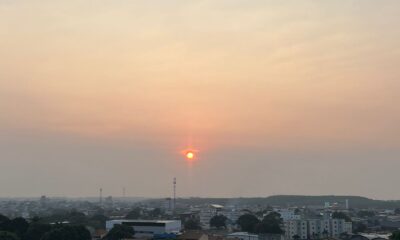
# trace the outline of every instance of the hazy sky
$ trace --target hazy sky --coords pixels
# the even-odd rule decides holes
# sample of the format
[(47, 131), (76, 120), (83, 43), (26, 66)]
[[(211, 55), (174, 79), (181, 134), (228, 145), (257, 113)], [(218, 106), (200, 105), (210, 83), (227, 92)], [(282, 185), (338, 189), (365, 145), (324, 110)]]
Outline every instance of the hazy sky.
[[(178, 178), (178, 196), (266, 196), (274, 194), (351, 194), (383, 199), (400, 199), (398, 188), (400, 163), (400, 0), (269, 1), (197, 0), (190, 1), (108, 0), (25, 0), (0, 0), (0, 197), (15, 196), (95, 196), (101, 186), (105, 195), (120, 196), (124, 186), (128, 195), (160, 197), (171, 196), (173, 176)], [(179, 151), (190, 146), (198, 150), (198, 159), (189, 165)]]

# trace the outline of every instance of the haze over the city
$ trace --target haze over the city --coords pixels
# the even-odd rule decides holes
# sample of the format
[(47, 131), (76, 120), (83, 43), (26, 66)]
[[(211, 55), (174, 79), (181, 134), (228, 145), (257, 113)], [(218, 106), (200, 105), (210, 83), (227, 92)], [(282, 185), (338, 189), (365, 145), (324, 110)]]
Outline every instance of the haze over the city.
[[(380, 199), (400, 199), (398, 188), (398, 174), (400, 167), (400, 107), (398, 103), (400, 84), (400, 0), (272, 1), (210, 1), (154, 1), (138, 0), (56, 1), (0, 0), (0, 197), (65, 196), (76, 197), (97, 195), (100, 187), (105, 195), (121, 196), (124, 187), (128, 196), (165, 197), (172, 195), (172, 178), (177, 177), (177, 196), (245, 197), (284, 194), (322, 195), (359, 195)], [(186, 161), (182, 150), (195, 149), (196, 158), (190, 162)]]

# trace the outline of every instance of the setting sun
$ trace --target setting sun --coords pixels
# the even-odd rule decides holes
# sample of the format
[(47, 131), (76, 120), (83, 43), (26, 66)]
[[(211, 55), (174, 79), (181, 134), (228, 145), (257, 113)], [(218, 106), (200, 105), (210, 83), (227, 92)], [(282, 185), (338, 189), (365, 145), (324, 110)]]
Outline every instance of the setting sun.
[(189, 159), (193, 159), (194, 157), (194, 153), (192, 152), (187, 152), (186, 154), (186, 158)]

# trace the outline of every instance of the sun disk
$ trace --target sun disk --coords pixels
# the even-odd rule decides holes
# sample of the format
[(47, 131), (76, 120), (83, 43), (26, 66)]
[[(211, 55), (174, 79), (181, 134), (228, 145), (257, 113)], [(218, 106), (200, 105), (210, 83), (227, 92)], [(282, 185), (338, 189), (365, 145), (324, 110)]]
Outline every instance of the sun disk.
[(186, 154), (186, 158), (189, 159), (193, 159), (194, 157), (194, 153), (192, 152), (187, 152)]

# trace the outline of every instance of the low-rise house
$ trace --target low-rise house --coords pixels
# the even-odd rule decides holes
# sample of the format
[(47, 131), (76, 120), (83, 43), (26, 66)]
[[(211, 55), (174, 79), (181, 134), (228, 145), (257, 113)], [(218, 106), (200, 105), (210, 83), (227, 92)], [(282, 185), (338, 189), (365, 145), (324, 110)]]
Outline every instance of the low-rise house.
[(226, 238), (231, 239), (248, 240), (259, 240), (259, 239), (258, 235), (254, 234), (252, 234), (245, 232), (233, 232), (235, 233), (228, 234), (226, 237)]

